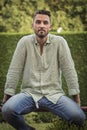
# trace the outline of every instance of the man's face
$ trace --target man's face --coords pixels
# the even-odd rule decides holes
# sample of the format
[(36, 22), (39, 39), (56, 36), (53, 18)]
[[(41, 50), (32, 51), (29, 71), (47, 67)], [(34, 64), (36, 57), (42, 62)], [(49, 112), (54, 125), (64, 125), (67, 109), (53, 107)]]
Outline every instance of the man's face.
[(48, 33), (51, 28), (51, 26), (50, 19), (48, 15), (38, 14), (37, 14), (34, 19), (33, 24), (33, 28), (35, 33), (38, 37), (43, 38), (46, 36), (47, 36)]

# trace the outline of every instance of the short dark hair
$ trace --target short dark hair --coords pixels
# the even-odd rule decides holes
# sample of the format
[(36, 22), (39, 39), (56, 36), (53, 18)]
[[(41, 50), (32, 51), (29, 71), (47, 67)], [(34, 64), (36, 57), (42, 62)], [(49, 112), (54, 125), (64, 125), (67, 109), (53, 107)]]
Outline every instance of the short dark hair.
[(36, 18), (34, 17), (38, 14), (48, 15), (49, 17), (50, 18), (51, 18), (51, 14), (50, 11), (46, 10), (39, 10), (37, 11), (36, 11), (33, 18)]

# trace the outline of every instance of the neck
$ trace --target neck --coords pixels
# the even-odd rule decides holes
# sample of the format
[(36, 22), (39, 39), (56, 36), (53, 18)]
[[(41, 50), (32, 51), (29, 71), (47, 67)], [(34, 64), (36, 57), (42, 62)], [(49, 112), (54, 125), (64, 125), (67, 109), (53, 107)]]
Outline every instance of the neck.
[(36, 36), (36, 38), (37, 42), (41, 45), (45, 45), (43, 44), (46, 43), (47, 39), (47, 36), (42, 38)]
[(43, 47), (47, 40), (47, 36), (42, 38), (36, 36), (36, 39), (39, 44), (40, 48), (40, 53), (42, 56), (43, 51)]

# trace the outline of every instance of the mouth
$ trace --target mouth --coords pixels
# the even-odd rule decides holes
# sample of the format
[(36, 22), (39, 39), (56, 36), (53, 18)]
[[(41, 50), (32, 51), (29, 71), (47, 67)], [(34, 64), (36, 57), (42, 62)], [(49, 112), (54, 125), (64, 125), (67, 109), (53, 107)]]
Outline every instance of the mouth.
[(37, 32), (43, 33), (46, 31), (44, 30), (40, 30)]

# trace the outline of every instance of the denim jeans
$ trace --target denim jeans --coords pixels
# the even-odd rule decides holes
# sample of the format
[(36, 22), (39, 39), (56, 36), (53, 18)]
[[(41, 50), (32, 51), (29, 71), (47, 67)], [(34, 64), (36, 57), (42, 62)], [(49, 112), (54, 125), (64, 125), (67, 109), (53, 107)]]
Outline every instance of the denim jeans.
[[(25, 119), (24, 121), (23, 115), (31, 112), (35, 110), (36, 108), (36, 106), (34, 101), (32, 97), (23, 93), (22, 93), (15, 95), (8, 100), (4, 105), (2, 108), (2, 113), (5, 120), (17, 130), (30, 130), (30, 128), (28, 124), (26, 124)], [(78, 105), (71, 99), (66, 96), (61, 96), (56, 104), (53, 103), (46, 98), (44, 97), (38, 101), (38, 104), (39, 108), (43, 108), (48, 110), (57, 115), (63, 119), (68, 121), (72, 123), (74, 123), (78, 125), (83, 125), (86, 118), (85, 114), (84, 113)]]

